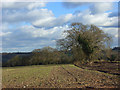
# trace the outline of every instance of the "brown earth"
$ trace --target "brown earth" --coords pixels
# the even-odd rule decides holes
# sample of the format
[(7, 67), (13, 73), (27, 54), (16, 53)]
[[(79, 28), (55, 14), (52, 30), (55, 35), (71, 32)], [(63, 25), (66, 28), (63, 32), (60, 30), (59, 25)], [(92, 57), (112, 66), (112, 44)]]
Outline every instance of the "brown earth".
[(101, 61), (97, 62), (98, 61), (87, 64), (82, 65), (78, 64), (75, 64), (76, 66), (81, 68), (86, 69), (98, 71), (111, 74), (116, 75), (120, 75), (120, 62), (111, 62)]
[(118, 77), (114, 75), (109, 75), (108, 73), (108, 75), (104, 73), (97, 72), (83, 69), (75, 67), (65, 66), (59, 66), (61, 67), (54, 68), (51, 72), (51, 74), (47, 80), (44, 84), (43, 87), (54, 88), (117, 88), (119, 84), (118, 81)]
[[(80, 68), (73, 65), (58, 65), (54, 66), (49, 66), (48, 68), (46, 67), (44, 68), (38, 67), (36, 71), (32, 72), (29, 71), (30, 69), (31, 71), (32, 67), (31, 65), (31, 70), (28, 66), (28, 70), (30, 74), (31, 75), (27, 75), (29, 73), (24, 73), (23, 77), (21, 74), (18, 75), (20, 76), (16, 76), (17, 78), (20, 77), (22, 78), (20, 79), (25, 81), (19, 81), (18, 79), (14, 79), (17, 81), (17, 80), (20, 82), (16, 82), (11, 79), (11, 84), (7, 84), (4, 82), (3, 88), (15, 88), (13, 87), (20, 88), (117, 88), (119, 86), (118, 79), (119, 79), (118, 75), (109, 74), (97, 71), (85, 69)], [(46, 70), (51, 67), (52, 68), (48, 71), (50, 72), (47, 77), (47, 74), (45, 74), (41, 76), (40, 72), (42, 72), (39, 70), (43, 70), (46, 71)], [(19, 71), (12, 72), (15, 74), (16, 72), (18, 73), (22, 73), (25, 72), (24, 70), (20, 72)], [(25, 74), (27, 77), (29, 79), (22, 79), (24, 76)], [(39, 73), (40, 75), (38, 75)], [(27, 72), (27, 69), (26, 70)], [(20, 83), (21, 82), (23, 83)]]

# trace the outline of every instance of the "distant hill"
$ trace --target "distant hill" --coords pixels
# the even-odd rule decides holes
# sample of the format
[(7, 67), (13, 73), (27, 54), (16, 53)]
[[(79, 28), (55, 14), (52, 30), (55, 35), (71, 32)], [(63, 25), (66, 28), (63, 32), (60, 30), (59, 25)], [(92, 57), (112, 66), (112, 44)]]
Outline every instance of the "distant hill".
[(120, 52), (120, 47), (115, 47), (111, 50)]
[(32, 52), (18, 52), (16, 53), (2, 53), (2, 63), (6, 62), (16, 56), (16, 55), (25, 56), (32, 54)]

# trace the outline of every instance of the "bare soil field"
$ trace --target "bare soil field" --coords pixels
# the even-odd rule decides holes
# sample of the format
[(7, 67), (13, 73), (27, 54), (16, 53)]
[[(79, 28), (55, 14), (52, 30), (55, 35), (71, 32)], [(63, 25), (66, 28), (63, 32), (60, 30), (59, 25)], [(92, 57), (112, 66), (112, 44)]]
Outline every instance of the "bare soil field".
[(3, 81), (2, 79), (3, 86), (1, 87), (6, 88), (117, 88), (119, 84), (118, 81), (119, 77), (118, 76), (120, 75), (115, 75), (102, 72), (92, 70), (84, 69), (77, 67), (71, 64), (67, 64), (69, 65), (47, 65), (35, 66), (17, 67), (7, 68), (3, 68)]
[(95, 62), (88, 64), (81, 65), (79, 64), (74, 64), (77, 66), (81, 68), (86, 69), (98, 71), (111, 74), (116, 75), (120, 75), (120, 62), (110, 62), (100, 61), (102, 62), (98, 61), (100, 62)]

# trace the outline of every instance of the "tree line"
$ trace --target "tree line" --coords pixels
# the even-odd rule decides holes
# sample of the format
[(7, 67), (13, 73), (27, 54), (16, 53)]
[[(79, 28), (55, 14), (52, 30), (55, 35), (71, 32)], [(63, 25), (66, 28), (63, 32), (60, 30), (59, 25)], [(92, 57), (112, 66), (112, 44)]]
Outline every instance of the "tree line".
[(56, 44), (57, 48), (56, 49), (49, 47), (45, 47), (41, 49), (36, 49), (31, 52), (33, 53), (28, 56), (20, 56), (18, 55), (14, 57), (3, 65), (4, 66), (17, 66), (34, 65), (38, 65), (55, 64), (65, 64), (74, 63), (78, 62), (82, 64), (91, 62), (91, 61), (104, 59), (105, 60), (110, 60), (110, 61), (114, 60), (118, 60), (117, 53), (112, 51), (112, 50), (110, 47), (110, 45), (112, 41), (112, 37), (108, 34), (104, 33), (101, 29), (94, 25), (84, 25), (81, 23), (72, 23), (69, 28), (69, 30), (67, 30), (63, 33), (67, 33), (66, 34), (65, 38), (57, 40)]
[(11, 59), (4, 63), (3, 62), (3, 67), (8, 67), (21, 66), (36, 65), (40, 65), (55, 64), (68, 64), (73, 63), (72, 55), (71, 55), (67, 53), (61, 52), (63, 51), (58, 51), (58, 50), (48, 46), (49, 47), (45, 47), (41, 49), (37, 49), (33, 50), (31, 54), (25, 56), (17, 55)]

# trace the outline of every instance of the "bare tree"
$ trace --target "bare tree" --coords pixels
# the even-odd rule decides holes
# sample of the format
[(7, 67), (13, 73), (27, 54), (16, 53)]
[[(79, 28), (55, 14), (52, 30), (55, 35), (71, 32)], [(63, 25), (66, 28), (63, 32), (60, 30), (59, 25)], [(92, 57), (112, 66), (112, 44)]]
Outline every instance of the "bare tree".
[(102, 30), (94, 25), (84, 25), (81, 23), (72, 23), (70, 26), (70, 30), (65, 31), (66, 34), (67, 32), (67, 36), (63, 39), (59, 39), (57, 42), (57, 46), (58, 46), (60, 50), (69, 51), (71, 51), (74, 57), (75, 61), (79, 61), (84, 62), (88, 61), (88, 62), (95, 59), (98, 59), (101, 55), (102, 53), (100, 52), (106, 48), (109, 48), (110, 47), (110, 43), (112, 39), (111, 38), (108, 34), (104, 33), (103, 30)]

